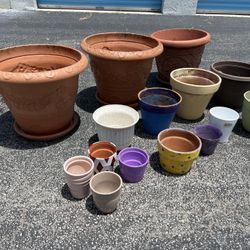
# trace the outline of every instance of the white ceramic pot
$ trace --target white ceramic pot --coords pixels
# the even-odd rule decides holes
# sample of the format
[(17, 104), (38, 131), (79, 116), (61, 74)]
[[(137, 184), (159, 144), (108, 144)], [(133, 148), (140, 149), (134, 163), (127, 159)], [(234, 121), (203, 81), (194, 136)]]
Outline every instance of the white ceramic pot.
[(239, 118), (239, 114), (234, 110), (226, 107), (222, 107), (218, 106), (218, 107), (211, 108), (209, 111), (209, 122), (214, 125), (221, 130), (223, 134), (219, 141), (219, 142), (223, 143), (228, 142), (230, 136), (233, 129), (236, 124), (236, 123)]
[(95, 122), (98, 136), (100, 141), (108, 141), (112, 142), (116, 145), (118, 150), (120, 150), (128, 146), (130, 146), (132, 139), (134, 135), (134, 128), (139, 119), (139, 115), (137, 111), (132, 108), (128, 106), (115, 104), (109, 104), (111, 105), (106, 105), (99, 108), (93, 113), (93, 119)]

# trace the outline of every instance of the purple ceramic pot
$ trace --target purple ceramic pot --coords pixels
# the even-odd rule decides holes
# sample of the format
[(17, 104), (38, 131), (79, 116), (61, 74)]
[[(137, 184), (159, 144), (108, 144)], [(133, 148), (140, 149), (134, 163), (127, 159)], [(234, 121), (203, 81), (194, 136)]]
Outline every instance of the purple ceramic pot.
[(213, 154), (218, 143), (222, 135), (222, 131), (218, 128), (213, 125), (209, 124), (205, 124), (203, 125), (199, 125), (194, 128), (193, 132), (201, 139), (202, 143), (201, 154), (204, 155), (209, 155)]
[(124, 181), (133, 183), (141, 181), (143, 178), (146, 167), (149, 161), (149, 157), (146, 151), (143, 150), (139, 148), (134, 147), (130, 147), (122, 150), (120, 152), (118, 156), (120, 168), (120, 172), (122, 177)]

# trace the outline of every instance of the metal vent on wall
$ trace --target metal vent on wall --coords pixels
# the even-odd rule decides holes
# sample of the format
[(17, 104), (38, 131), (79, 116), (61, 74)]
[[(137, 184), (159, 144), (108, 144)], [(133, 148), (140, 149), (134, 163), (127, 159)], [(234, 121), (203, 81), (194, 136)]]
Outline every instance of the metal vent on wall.
[(161, 11), (162, 1), (160, 0), (39, 0), (37, 1), (39, 9), (40, 8), (56, 8), (61, 9), (59, 8), (76, 9), (86, 9), (107, 10), (117, 10), (140, 11), (155, 11), (159, 12)]
[(250, 0), (199, 0), (197, 6), (197, 13), (214, 13), (233, 14), (250, 14)]

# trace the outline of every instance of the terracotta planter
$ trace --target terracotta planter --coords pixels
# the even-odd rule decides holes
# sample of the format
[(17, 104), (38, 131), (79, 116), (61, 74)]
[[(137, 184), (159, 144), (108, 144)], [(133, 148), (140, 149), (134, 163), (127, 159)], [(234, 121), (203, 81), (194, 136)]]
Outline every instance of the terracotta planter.
[(173, 89), (177, 92), (182, 96), (182, 101), (177, 112), (178, 116), (184, 119), (193, 120), (200, 118), (212, 97), (215, 92), (219, 89), (221, 82), (221, 78), (216, 74), (210, 71), (202, 69), (194, 68), (180, 68), (172, 71), (170, 76), (171, 78), (170, 83)]
[(82, 41), (81, 46), (89, 55), (91, 67), (95, 77), (97, 88), (97, 98), (100, 103), (105, 104), (125, 104), (131, 106), (137, 106), (137, 93), (144, 88), (152, 66), (153, 58), (162, 53), (164, 47), (156, 40), (146, 36), (129, 33), (102, 33), (89, 36)]
[(187, 173), (191, 169), (193, 162), (198, 156), (200, 152), (202, 144), (200, 138), (193, 133), (186, 130), (173, 128), (175, 129), (167, 129), (160, 132), (158, 136), (158, 147), (160, 158), (160, 163), (163, 168), (167, 171), (174, 174), (183, 174)]
[(211, 65), (211, 70), (219, 75), (222, 79), (221, 87), (215, 96), (216, 101), (221, 105), (236, 108), (242, 107), (244, 93), (250, 89), (250, 64), (240, 62), (226, 61), (220, 61), (222, 62), (217, 62)]
[(117, 150), (116, 146), (112, 143), (107, 141), (99, 141), (90, 145), (88, 151), (89, 155), (94, 162), (94, 172), (97, 173), (103, 171), (112, 171), (114, 170), (114, 166), (117, 160)]
[(209, 33), (205, 31), (196, 29), (178, 28), (174, 29), (167, 29), (154, 32), (151, 36), (161, 42), (164, 46), (164, 50), (162, 54), (156, 58), (156, 60), (158, 71), (158, 80), (164, 83), (168, 83), (170, 76), (171, 71), (180, 68), (191, 67), (195, 68), (199, 66), (204, 51), (205, 45), (212, 39)]
[(50, 140), (61, 136), (67, 133), (75, 127), (79, 118), (74, 117), (74, 105), (78, 87), (78, 76), (87, 66), (87, 58), (79, 51), (72, 48), (56, 45), (27, 45), (3, 49), (0, 50), (0, 91), (15, 120), (15, 131), (26, 138), (37, 140)]

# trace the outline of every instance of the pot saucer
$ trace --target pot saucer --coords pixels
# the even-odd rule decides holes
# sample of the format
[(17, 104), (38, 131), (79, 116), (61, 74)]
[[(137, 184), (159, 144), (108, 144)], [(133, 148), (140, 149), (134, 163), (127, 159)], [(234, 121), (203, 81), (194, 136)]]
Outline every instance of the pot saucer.
[[(97, 92), (95, 96), (98, 102), (103, 105), (111, 104), (113, 103), (109, 103), (103, 100), (99, 97), (99, 96)], [(133, 102), (135, 103), (126, 104), (120, 103), (119, 104), (121, 104), (129, 106), (133, 108), (137, 108), (138, 106), (138, 102)], [(118, 104), (119, 103), (116, 103), (114, 104)]]
[(14, 129), (16, 133), (25, 138), (30, 140), (39, 141), (48, 141), (56, 139), (62, 137), (70, 132), (79, 124), (80, 120), (80, 119), (79, 115), (75, 112), (72, 120), (69, 126), (63, 130), (59, 132), (54, 133), (54, 134), (45, 135), (41, 135), (29, 134), (22, 130), (16, 122), (14, 124)]

